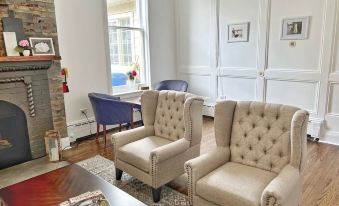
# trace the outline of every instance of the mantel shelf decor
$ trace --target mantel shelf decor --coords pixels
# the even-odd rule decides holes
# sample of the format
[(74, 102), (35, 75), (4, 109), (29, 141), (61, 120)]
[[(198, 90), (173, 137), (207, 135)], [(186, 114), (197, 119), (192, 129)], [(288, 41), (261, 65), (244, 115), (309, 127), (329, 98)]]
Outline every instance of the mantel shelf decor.
[(60, 56), (56, 56), (50, 55), (52, 56), (47, 55), (49, 56), (1, 56), (0, 58), (0, 62), (19, 62), (42, 61), (50, 61), (61, 60), (61, 58)]

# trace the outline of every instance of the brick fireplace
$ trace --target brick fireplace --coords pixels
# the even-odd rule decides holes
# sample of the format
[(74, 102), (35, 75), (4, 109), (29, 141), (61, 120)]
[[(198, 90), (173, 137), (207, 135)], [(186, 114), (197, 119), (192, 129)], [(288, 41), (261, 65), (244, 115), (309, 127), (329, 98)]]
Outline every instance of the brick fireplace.
[[(27, 141), (30, 159), (34, 159), (45, 155), (45, 149), (44, 136), (46, 131), (52, 129), (60, 131), (62, 137), (68, 136), (67, 135), (64, 100), (64, 96), (62, 90), (62, 79), (60, 75), (61, 66), (60, 63), (58, 43), (54, 4), (54, 0), (37, 0), (33, 1), (13, 0), (0, 0), (0, 106), (11, 108), (16, 114), (11, 116), (5, 112), (0, 113), (0, 122), (6, 122), (6, 127), (17, 128), (11, 126), (10, 122), (15, 116), (19, 119), (25, 119), (27, 125), (23, 125), (22, 130), (27, 130), (27, 136), (24, 131), (19, 134), (14, 132), (12, 136), (17, 136), (24, 139), (20, 141)], [(56, 57), (45, 58), (33, 57), (6, 57), (5, 47), (2, 34), (3, 28), (1, 19), (8, 16), (12, 10), (17, 18), (22, 19), (25, 35), (28, 37), (52, 37), (54, 44)], [(1, 159), (1, 152), (8, 151), (14, 148), (13, 140), (9, 140), (8, 134), (11, 130), (5, 129), (0, 127), (6, 135), (0, 133), (0, 144), (0, 162), (5, 160)]]
[[(28, 137), (21, 136), (22, 141), (27, 141), (23, 138), (28, 138), (29, 145), (31, 156), (33, 159), (41, 157), (45, 155), (45, 149), (44, 136), (46, 131), (52, 129), (59, 130), (62, 136), (66, 136), (67, 135), (63, 93), (61, 88), (62, 82), (60, 75), (60, 65), (59, 61), (51, 61), (35, 61), (13, 62), (0, 62), (0, 102), (16, 106), (23, 112), (27, 122), (27, 127)], [(7, 137), (9, 142), (11, 137)]]

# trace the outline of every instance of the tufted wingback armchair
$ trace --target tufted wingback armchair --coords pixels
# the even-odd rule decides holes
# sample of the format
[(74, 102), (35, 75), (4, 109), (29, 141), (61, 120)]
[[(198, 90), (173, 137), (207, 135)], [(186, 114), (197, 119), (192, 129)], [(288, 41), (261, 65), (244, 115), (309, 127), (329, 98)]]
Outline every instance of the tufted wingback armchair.
[(161, 186), (176, 178), (184, 173), (184, 163), (188, 160), (199, 156), (200, 152), (200, 144), (202, 133), (202, 109), (203, 99), (184, 92), (166, 91), (145, 91), (141, 97), (141, 101), (144, 126), (112, 135), (117, 180), (121, 180), (122, 171), (126, 172), (152, 187), (153, 198), (154, 202), (160, 201)]
[(192, 205), (202, 205), (263, 206), (295, 206), (299, 204), (302, 183), (300, 174), (306, 155), (306, 130), (309, 116), (308, 112), (291, 106), (253, 102), (242, 102), (224, 101), (217, 104), (215, 110), (215, 135), (217, 146), (215, 150), (185, 163), (185, 167), (189, 181), (189, 197)]

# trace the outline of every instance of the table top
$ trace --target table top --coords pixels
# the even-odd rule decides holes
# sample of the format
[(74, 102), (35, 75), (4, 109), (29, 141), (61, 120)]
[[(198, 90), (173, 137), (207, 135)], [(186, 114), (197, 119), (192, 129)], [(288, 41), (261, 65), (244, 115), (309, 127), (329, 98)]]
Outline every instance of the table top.
[(89, 191), (101, 190), (112, 206), (146, 206), (143, 203), (116, 187), (89, 172), (77, 165), (73, 164), (50, 172), (13, 185), (0, 190), (0, 204), (3, 200), (5, 206), (23, 206), (21, 205), (30, 206), (47, 206), (51, 205), (56, 206), (60, 203), (67, 200), (72, 197), (76, 196)]

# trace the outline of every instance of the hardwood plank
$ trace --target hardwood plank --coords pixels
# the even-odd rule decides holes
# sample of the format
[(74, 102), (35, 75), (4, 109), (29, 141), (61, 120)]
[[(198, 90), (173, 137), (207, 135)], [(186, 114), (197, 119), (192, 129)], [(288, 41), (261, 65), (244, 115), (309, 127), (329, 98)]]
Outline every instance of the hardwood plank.
[(120, 206), (134, 205), (143, 206), (145, 205), (133, 197), (107, 182), (74, 164), (44, 174), (27, 180), (2, 189), (0, 189), (0, 198), (8, 205), (17, 206), (21, 206), (25, 205), (30, 206), (54, 206), (70, 198), (89, 191), (101, 190), (104, 194), (111, 205)]
[[(339, 147), (337, 146), (320, 143), (308, 142), (308, 157), (302, 174), (304, 179), (303, 184), (302, 206), (339, 206)], [(77, 162), (99, 154), (109, 159), (113, 160), (113, 156), (112, 145), (110, 139), (110, 133), (107, 136), (107, 149), (104, 148), (104, 143), (101, 136), (98, 143), (94, 140), (82, 143), (73, 149), (64, 152), (64, 157), (71, 162)], [(214, 124), (212, 118), (204, 118), (203, 133), (201, 148), (201, 154), (205, 153), (216, 147), (214, 135)], [(168, 184), (172, 188), (182, 193), (187, 194), (186, 176), (182, 175)], [(118, 132), (117, 130), (113, 132)]]

